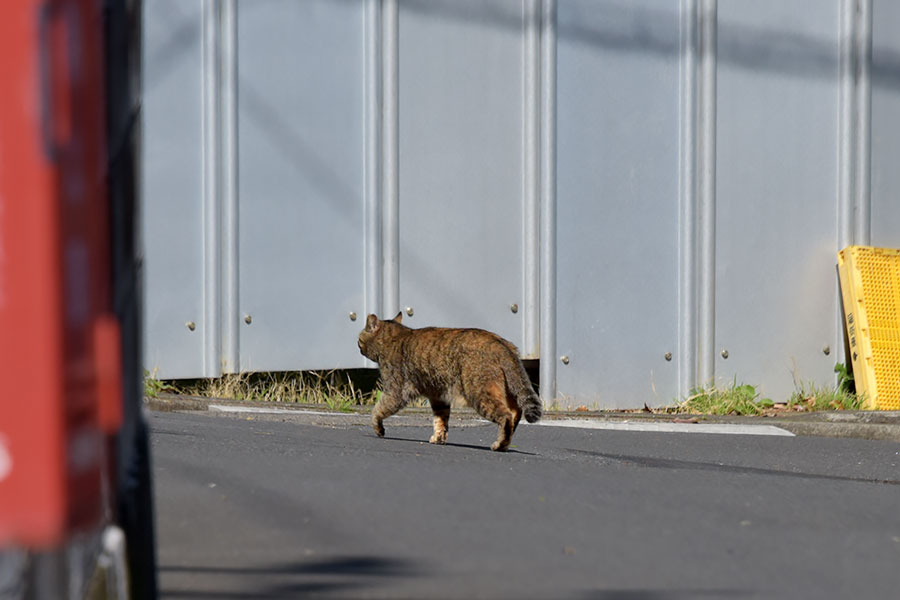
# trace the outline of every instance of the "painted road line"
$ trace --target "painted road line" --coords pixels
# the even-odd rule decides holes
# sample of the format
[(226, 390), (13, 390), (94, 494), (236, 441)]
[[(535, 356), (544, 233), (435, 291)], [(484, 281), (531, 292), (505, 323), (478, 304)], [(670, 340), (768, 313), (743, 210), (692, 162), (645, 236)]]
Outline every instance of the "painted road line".
[[(644, 432), (725, 434), (742, 435), (762, 435), (794, 437), (794, 433), (771, 425), (708, 424), (657, 422), (609, 421), (586, 419), (545, 419), (534, 425), (546, 427), (557, 427)], [(220, 405), (210, 404), (208, 410), (215, 412), (255, 414), (275, 414), (312, 415), (338, 417), (358, 416), (358, 413), (339, 413), (313, 410)], [(473, 419), (474, 422), (487, 424), (490, 422), (483, 419)]]
[(288, 414), (295, 415), (299, 414), (308, 415), (341, 416), (349, 416), (356, 413), (340, 413), (302, 409), (267, 408), (259, 407), (235, 406), (210, 404), (208, 410), (214, 412), (237, 413), (266, 414)]
[(554, 420), (542, 420), (537, 425), (541, 426), (630, 431), (678, 433), (692, 433), (781, 436), (792, 437), (796, 435), (781, 428), (770, 425), (710, 424), (658, 422), (637, 422), (625, 421), (617, 422), (582, 419), (564, 419)]

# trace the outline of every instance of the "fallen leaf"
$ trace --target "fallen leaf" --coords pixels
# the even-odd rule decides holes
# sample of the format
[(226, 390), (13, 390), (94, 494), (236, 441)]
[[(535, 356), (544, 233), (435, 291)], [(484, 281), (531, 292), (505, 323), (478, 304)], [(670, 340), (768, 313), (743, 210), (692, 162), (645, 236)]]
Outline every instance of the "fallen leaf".
[(579, 405), (575, 410), (575, 411), (580, 412), (586, 412), (589, 410), (587, 406), (585, 405)]
[(644, 402), (643, 408), (643, 412), (651, 413), (653, 412), (651, 408), (645, 403)]
[(677, 418), (673, 419), (674, 424), (675, 423), (688, 423), (695, 424), (699, 423), (699, 421), (696, 417), (692, 417), (690, 418)]

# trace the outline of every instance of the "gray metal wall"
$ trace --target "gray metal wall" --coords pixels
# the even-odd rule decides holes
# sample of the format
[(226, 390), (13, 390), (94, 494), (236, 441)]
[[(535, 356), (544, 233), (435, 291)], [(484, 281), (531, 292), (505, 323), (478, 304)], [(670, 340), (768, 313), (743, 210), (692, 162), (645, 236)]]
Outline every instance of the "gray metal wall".
[(759, 384), (763, 395), (786, 398), (797, 381), (831, 382), (833, 363), (844, 360), (834, 254), (848, 243), (900, 246), (900, 16), (891, 0), (307, 0), (147, 0), (144, 19), (144, 219), (147, 369), (162, 378), (216, 376), (227, 372), (365, 367), (354, 340), (368, 312), (391, 316), (402, 309), (409, 325), (478, 326), (499, 332), (541, 363), (542, 395), (568, 406), (628, 407), (666, 403), (711, 379)]

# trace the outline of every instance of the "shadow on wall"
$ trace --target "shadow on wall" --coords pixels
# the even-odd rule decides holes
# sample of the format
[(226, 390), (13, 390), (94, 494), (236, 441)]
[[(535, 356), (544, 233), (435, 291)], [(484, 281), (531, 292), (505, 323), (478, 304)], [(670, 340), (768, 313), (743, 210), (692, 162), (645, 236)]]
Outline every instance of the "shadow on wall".
[[(591, 2), (571, 3), (560, 1), (568, 4), (558, 24), (559, 41), (582, 44), (613, 52), (639, 52), (669, 56), (679, 51), (678, 23), (679, 11), (636, 7), (630, 2)], [(720, 19), (718, 29), (717, 61), (732, 64), (749, 70), (777, 72), (804, 79), (837, 77), (839, 50), (834, 40), (786, 31), (776, 31), (729, 23)], [(487, 27), (522, 29), (522, 16), (514, 10), (503, 10), (504, 4), (498, 2), (486, 5), (481, 1), (466, 1), (400, 0), (401, 10)], [(900, 91), (900, 52), (880, 48), (873, 54), (872, 85)], [(589, 13), (592, 18), (584, 18)]]
[[(671, 55), (679, 50), (678, 11), (642, 8), (626, 3), (592, 2), (586, 5), (594, 18), (587, 20), (577, 7), (568, 7), (558, 25), (559, 40), (594, 46), (605, 51)], [(733, 24), (720, 20), (718, 31), (718, 50), (717, 61), (734, 64), (752, 70), (764, 70), (783, 73), (802, 78), (835, 77), (839, 50), (832, 39), (784, 31), (775, 31)], [(509, 4), (498, 2), (486, 3), (482, 0), (461, 0), (438, 2), (431, 0), (400, 0), (401, 10), (453, 21), (470, 23), (474, 26), (514, 29), (518, 30), (523, 27), (522, 15)], [(154, 70), (147, 70), (147, 84), (153, 86), (155, 77), (162, 77), (173, 68), (175, 62), (200, 42), (196, 22), (191, 18), (186, 18), (178, 3), (170, 0), (167, 12), (170, 26), (169, 38), (145, 63)], [(900, 90), (900, 52), (880, 48), (874, 54), (872, 67), (873, 85)]]
[(350, 556), (307, 562), (291, 562), (255, 567), (162, 566), (158, 569), (162, 577), (161, 596), (168, 598), (255, 598), (264, 599), (294, 597), (310, 594), (340, 597), (343, 592), (364, 587), (370, 588), (387, 579), (423, 575), (422, 569), (406, 561), (367, 556)]

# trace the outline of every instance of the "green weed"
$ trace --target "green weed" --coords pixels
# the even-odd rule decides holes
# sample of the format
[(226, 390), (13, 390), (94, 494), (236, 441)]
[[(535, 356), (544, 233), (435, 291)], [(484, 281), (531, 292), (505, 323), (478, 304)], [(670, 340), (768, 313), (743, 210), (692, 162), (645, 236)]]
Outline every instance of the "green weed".
[(774, 402), (767, 398), (761, 398), (755, 386), (743, 383), (738, 384), (736, 378), (729, 387), (712, 386), (704, 388), (695, 388), (685, 400), (679, 404), (677, 408), (679, 412), (698, 414), (725, 415), (759, 415), (774, 406)]
[(838, 375), (837, 387), (838, 389), (851, 394), (856, 394), (856, 387), (852, 367), (848, 366), (843, 363), (835, 363), (834, 372)]
[(788, 410), (797, 412), (843, 410), (861, 410), (865, 404), (864, 399), (855, 393), (852, 372), (842, 364), (836, 364), (835, 371), (838, 375), (838, 382), (832, 386), (824, 386), (809, 382), (804, 383), (795, 376), (795, 389), (788, 401), (777, 404), (769, 398), (761, 398), (756, 386), (737, 382), (736, 377), (729, 387), (712, 386), (693, 390), (687, 399), (676, 406), (677, 412), (717, 415), (753, 415), (772, 414), (774, 410)]
[(228, 374), (218, 378), (177, 381), (165, 383), (166, 390), (181, 394), (202, 397), (248, 401), (320, 404), (337, 411), (351, 411), (353, 406), (374, 404), (381, 391), (376, 390), (364, 391), (343, 371), (306, 371), (302, 372), (275, 372)]
[(796, 411), (849, 410), (861, 410), (865, 399), (856, 394), (852, 368), (842, 363), (836, 363), (834, 369), (838, 379), (833, 386), (824, 386), (811, 382), (803, 382), (798, 378), (796, 366), (794, 370), (794, 378), (795, 390), (786, 404), (789, 409)]
[(788, 402), (788, 407), (797, 411), (847, 410), (862, 410), (864, 402), (862, 398), (856, 394), (848, 391), (839, 384), (833, 387), (817, 385), (811, 382), (798, 385)]
[(145, 368), (143, 372), (144, 390), (144, 395), (153, 398), (157, 398), (160, 393), (169, 392), (173, 392), (177, 389), (172, 385), (155, 377), (156, 371), (152, 374), (147, 370)]
[(354, 404), (350, 397), (339, 395), (334, 396), (325, 396), (324, 401), (328, 408), (334, 411), (345, 412), (352, 412)]

